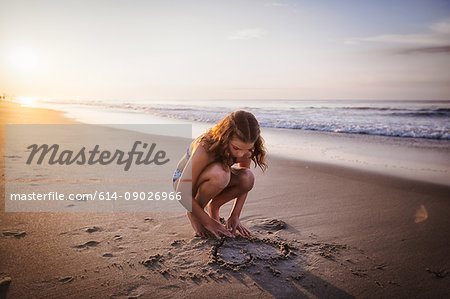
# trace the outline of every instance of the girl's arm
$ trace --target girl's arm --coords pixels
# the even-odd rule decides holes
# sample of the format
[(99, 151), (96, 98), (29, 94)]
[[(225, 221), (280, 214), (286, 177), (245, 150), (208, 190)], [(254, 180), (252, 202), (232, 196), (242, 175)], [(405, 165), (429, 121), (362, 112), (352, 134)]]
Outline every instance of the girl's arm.
[(242, 168), (249, 169), (251, 165), (252, 160), (251, 159), (251, 152), (249, 152), (249, 154), (244, 156), (244, 157), (238, 159), (237, 161), (239, 164), (239, 168)]
[[(244, 237), (248, 237), (252, 235), (251, 234), (249, 230), (243, 226), (240, 222), (240, 217), (243, 206), (247, 197), (247, 193), (246, 193), (237, 197), (234, 201), (233, 207), (228, 218), (226, 227), (234, 234), (235, 234), (236, 230)], [(244, 171), (246, 170), (242, 170), (240, 171)]]
[(229, 217), (235, 217), (240, 218), (241, 212), (246, 198), (246, 194), (244, 198), (244, 196), (239, 197), (241, 198), (236, 198), (234, 201), (234, 203)]
[(240, 220), (240, 214), (246, 198), (248, 194), (244, 194), (235, 199), (234, 203), (233, 208), (227, 221), (227, 225), (226, 226), (234, 235), (237, 229), (240, 232), (242, 236), (247, 237), (251, 236), (251, 235), (250, 231), (241, 224), (239, 218)]

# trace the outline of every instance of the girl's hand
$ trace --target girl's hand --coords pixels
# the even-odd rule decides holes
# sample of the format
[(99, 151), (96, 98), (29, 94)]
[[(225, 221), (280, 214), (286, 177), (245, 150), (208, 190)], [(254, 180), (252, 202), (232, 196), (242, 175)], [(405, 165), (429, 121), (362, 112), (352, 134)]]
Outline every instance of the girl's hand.
[(221, 238), (220, 234), (224, 235), (228, 237), (234, 238), (235, 236), (229, 231), (221, 224), (215, 220), (213, 219), (211, 219), (211, 220), (205, 227), (209, 232), (213, 234), (216, 238), (220, 240)]
[(230, 216), (227, 221), (226, 227), (230, 230), (233, 235), (235, 234), (236, 230), (244, 237), (248, 237), (251, 235), (249, 230), (246, 229), (240, 222), (239, 218), (234, 216)]
[(239, 163), (239, 167), (241, 168), (245, 168), (246, 169), (250, 168), (252, 160), (248, 158), (243, 158), (239, 161), (236, 161)]
[(252, 156), (252, 152), (250, 151), (242, 157), (238, 159), (237, 160), (238, 163), (240, 168), (244, 168), (246, 169), (250, 168), (252, 160), (251, 158)]

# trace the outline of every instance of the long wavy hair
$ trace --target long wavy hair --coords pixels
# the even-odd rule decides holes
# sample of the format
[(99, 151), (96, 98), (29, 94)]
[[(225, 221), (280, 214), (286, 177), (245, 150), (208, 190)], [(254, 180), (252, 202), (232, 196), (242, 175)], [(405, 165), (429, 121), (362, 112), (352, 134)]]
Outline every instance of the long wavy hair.
[(223, 164), (224, 169), (230, 165), (233, 160), (228, 147), (230, 141), (234, 136), (246, 143), (254, 143), (254, 147), (252, 151), (251, 160), (264, 171), (266, 170), (268, 166), (265, 161), (266, 151), (264, 144), (264, 140), (260, 134), (260, 127), (258, 122), (253, 114), (249, 112), (241, 110), (239, 110), (230, 114), (205, 133), (200, 136), (200, 142), (209, 152), (213, 152)]

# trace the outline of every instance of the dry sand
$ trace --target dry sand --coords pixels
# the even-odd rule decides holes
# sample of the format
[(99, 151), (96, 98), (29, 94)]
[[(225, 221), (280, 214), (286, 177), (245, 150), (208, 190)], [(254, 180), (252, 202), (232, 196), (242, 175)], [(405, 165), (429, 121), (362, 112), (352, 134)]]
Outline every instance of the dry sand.
[[(434, 298), (449, 297), (450, 261), (448, 254), (450, 242), (450, 216), (449, 187), (400, 179), (328, 165), (269, 157), (269, 170), (264, 174), (255, 169), (256, 183), (247, 200), (241, 220), (254, 234), (249, 240), (241, 238), (218, 240), (195, 238), (184, 213), (5, 213), (4, 134), (4, 123), (71, 123), (55, 111), (20, 107), (16, 104), (1, 102), (0, 109), (2, 146), (1, 150), (0, 279), (1, 297), (11, 298), (62, 297), (124, 298), (221, 297), (277, 298), (310, 297), (328, 298), (415, 297)], [(229, 203), (221, 212), (221, 216), (226, 217), (231, 207)]]

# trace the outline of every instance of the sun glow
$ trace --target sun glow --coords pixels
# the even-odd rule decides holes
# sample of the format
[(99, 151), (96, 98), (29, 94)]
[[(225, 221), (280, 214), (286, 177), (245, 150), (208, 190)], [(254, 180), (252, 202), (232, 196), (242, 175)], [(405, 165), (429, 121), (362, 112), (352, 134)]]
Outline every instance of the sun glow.
[(37, 98), (33, 97), (20, 97), (16, 98), (16, 101), (21, 104), (21, 106), (27, 107), (31, 107), (37, 102)]
[(7, 58), (6, 56), (8, 62), (13, 69), (17, 71), (24, 72), (28, 72), (33, 71), (36, 67), (38, 63), (38, 56), (35, 51), (31, 48), (22, 46), (16, 46), (8, 49), (7, 54), (6, 52)]

